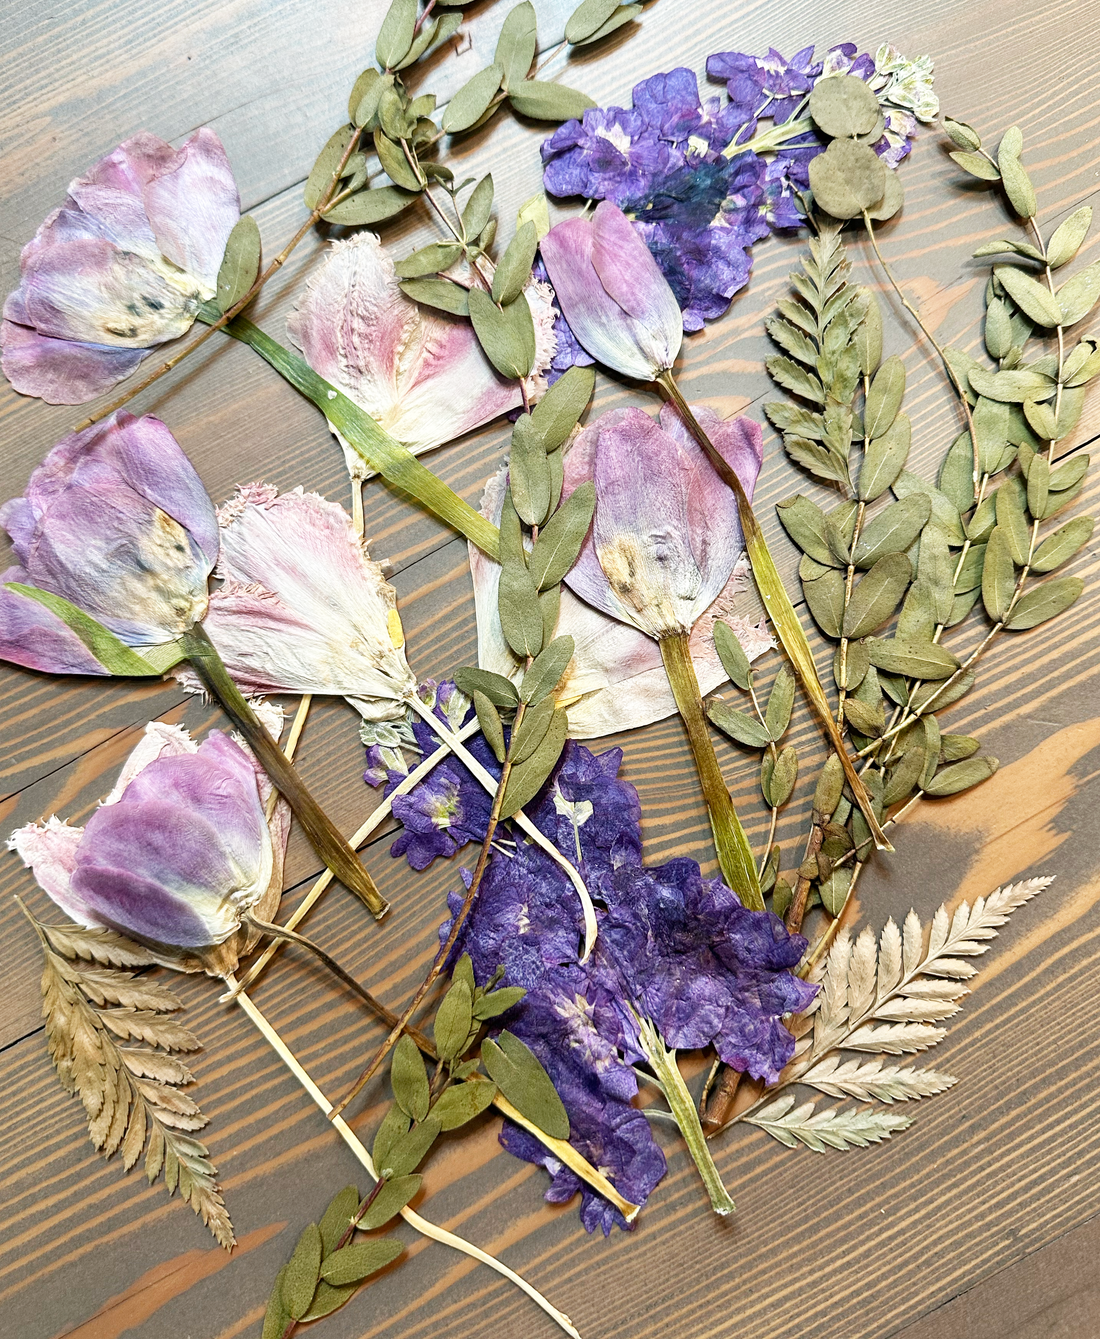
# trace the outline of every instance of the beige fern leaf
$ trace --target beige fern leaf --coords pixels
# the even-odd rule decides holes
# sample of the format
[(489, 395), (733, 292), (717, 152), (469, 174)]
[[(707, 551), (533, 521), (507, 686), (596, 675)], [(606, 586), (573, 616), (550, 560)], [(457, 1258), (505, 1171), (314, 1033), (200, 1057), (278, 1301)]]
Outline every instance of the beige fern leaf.
[(833, 1055), (813, 1066), (799, 1081), (834, 1097), (850, 1097), (862, 1100), (877, 1099), (886, 1102), (902, 1101), (934, 1095), (954, 1085), (957, 1081), (951, 1076), (926, 1068), (919, 1069), (913, 1066), (886, 1065), (880, 1058), (868, 1061), (854, 1059), (842, 1062), (838, 1055)]
[(892, 1133), (905, 1129), (912, 1123), (911, 1118), (900, 1113), (863, 1108), (845, 1108), (830, 1106), (818, 1111), (813, 1100), (794, 1107), (794, 1097), (786, 1096), (760, 1111), (746, 1117), (747, 1122), (758, 1126), (789, 1147), (799, 1142), (815, 1151), (823, 1152), (828, 1148), (843, 1150), (853, 1147), (863, 1147), (889, 1138)]
[(895, 995), (876, 1008), (873, 1016), (876, 1020), (891, 1021), (908, 1021), (932, 1023), (946, 1020), (959, 1012), (962, 1006), (957, 1002), (899, 995)]
[(164, 1012), (181, 1009), (182, 1001), (170, 989), (154, 981), (135, 977), (132, 973), (96, 966), (83, 966), (60, 959), (59, 969), (66, 978), (79, 986), (83, 993), (96, 1005), (113, 1004), (128, 1008)]
[(924, 1050), (938, 1043), (947, 1034), (945, 1029), (926, 1024), (905, 1022), (876, 1025), (866, 1024), (856, 1029), (842, 1041), (843, 1048), (872, 1052), (895, 1054)]
[(880, 937), (878, 959), (877, 988), (878, 998), (883, 999), (896, 988), (902, 978), (903, 965), (902, 960), (902, 938), (894, 919), (888, 918)]
[(851, 1020), (864, 1016), (876, 998), (876, 974), (877, 946), (875, 933), (867, 926), (857, 938), (850, 959), (848, 978), (848, 1013)]
[(124, 1040), (139, 1040), (166, 1050), (190, 1052), (201, 1049), (201, 1044), (195, 1035), (176, 1021), (157, 1012), (124, 1008), (107, 1009), (101, 1016), (103, 1021), (114, 1034)]
[(78, 958), (105, 966), (124, 968), (153, 965), (156, 960), (146, 948), (110, 930), (85, 928), (74, 925), (50, 925), (42, 927), (50, 942), (59, 954), (72, 959)]
[(820, 1005), (815, 1016), (814, 1027), (814, 1054), (821, 1054), (836, 1044), (836, 1039), (844, 1034), (848, 1021), (848, 973), (852, 947), (851, 938), (846, 930), (842, 930), (838, 935), (826, 959), (820, 993)]
[(923, 955), (923, 928), (920, 920), (914, 909), (910, 909), (903, 926), (903, 973), (907, 978), (917, 970)]

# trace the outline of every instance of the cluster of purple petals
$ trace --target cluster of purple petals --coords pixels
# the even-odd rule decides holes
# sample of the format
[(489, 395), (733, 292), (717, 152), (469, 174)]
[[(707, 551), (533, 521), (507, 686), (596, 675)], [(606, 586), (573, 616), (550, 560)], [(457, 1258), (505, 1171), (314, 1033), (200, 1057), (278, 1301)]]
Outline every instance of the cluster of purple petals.
[[(626, 1197), (641, 1205), (664, 1173), (665, 1163), (645, 1118), (631, 1103), (637, 1085), (631, 1065), (645, 1059), (638, 1043), (637, 1015), (650, 1017), (670, 1046), (694, 1048), (714, 1043), (726, 1061), (754, 1075), (773, 1081), (793, 1052), (793, 1038), (780, 1021), (781, 1014), (806, 1008), (816, 990), (792, 974), (806, 946), (772, 914), (749, 912), (719, 880), (703, 880), (696, 862), (681, 859), (653, 869), (643, 866), (638, 793), (618, 776), (620, 749), (597, 756), (571, 741), (539, 804), (530, 811), (540, 827), (569, 858), (577, 858), (592, 895), (602, 904), (596, 948), (584, 966), (577, 961), (582, 922), (575, 894), (560, 869), (539, 850), (520, 841), (513, 855), (495, 854), (454, 953), (469, 952), (477, 979), (484, 982), (502, 964), (505, 983), (523, 986), (528, 994), (503, 1022), (539, 1055), (570, 1113), (571, 1142), (592, 1164), (605, 1170)], [(627, 1225), (618, 1212), (523, 1132), (507, 1126), (501, 1140), (516, 1155), (547, 1167), (553, 1179), (546, 1198), (557, 1201), (582, 1192), (582, 1220), (589, 1231)], [(462, 903), (459, 894), (451, 894), (452, 916)]]
[[(552, 304), (555, 315), (553, 330), (556, 338), (555, 351), (545, 375), (548, 385), (553, 385), (571, 366), (589, 366), (595, 361), (580, 344), (565, 319), (556, 300)], [(532, 272), (535, 281), (549, 284), (549, 277), (541, 257), (537, 257)]]
[[(390, 848), (393, 857), (405, 856), (412, 868), (419, 871), (427, 867), (437, 856), (450, 857), (467, 844), (485, 839), (493, 799), (462, 762), (452, 756), (437, 764), (421, 784), (393, 799), (392, 812), (405, 829)], [(371, 785), (385, 785), (384, 794), (388, 796), (407, 774), (387, 765), (386, 750), (375, 744), (367, 750), (368, 766), (363, 778)], [(448, 719), (446, 708), (456, 687), (448, 681), (436, 689), (434, 683), (422, 687), (434, 696), (433, 712), (451, 730), (456, 724)], [(427, 724), (418, 717), (411, 726), (422, 758), (434, 752), (440, 743)], [(499, 776), (499, 765), (480, 733), (466, 747), (494, 776)], [(474, 711), (470, 707), (460, 725), (470, 718)]]
[[(612, 201), (634, 219), (683, 310), (685, 330), (696, 330), (725, 311), (732, 296), (747, 283), (751, 267), (751, 247), (772, 229), (794, 228), (805, 220), (799, 193), (808, 189), (808, 163), (827, 146), (812, 130), (785, 143), (769, 159), (750, 152), (727, 159), (722, 153), (731, 143), (745, 143), (756, 134), (761, 117), (781, 126), (793, 118), (822, 74), (846, 73), (870, 81), (876, 74), (873, 58), (849, 43), (829, 49), (822, 61), (814, 61), (814, 47), (807, 47), (788, 60), (773, 49), (762, 57), (723, 51), (707, 58), (707, 76), (726, 85), (729, 100), (701, 99), (695, 74), (684, 67), (646, 79), (633, 88), (631, 108), (596, 108), (561, 126), (542, 146), (545, 188), (553, 195)], [(900, 109), (885, 107), (886, 132), (875, 148), (893, 168), (908, 154), (916, 125), (914, 118)], [(558, 362), (565, 363), (572, 341), (560, 333)]]

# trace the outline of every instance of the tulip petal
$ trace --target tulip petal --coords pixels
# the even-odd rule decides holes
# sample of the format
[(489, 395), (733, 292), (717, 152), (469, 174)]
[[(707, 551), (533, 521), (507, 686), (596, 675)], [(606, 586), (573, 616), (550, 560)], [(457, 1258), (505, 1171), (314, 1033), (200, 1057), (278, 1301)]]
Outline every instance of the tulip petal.
[(117, 803), (129, 785), (145, 767), (160, 757), (184, 756), (196, 753), (199, 747), (185, 727), (158, 721), (148, 722), (140, 739), (128, 756), (113, 790), (100, 802), (104, 805)]
[[(331, 246), (324, 266), (308, 281), (307, 290), (287, 322), (289, 335), (317, 373), (344, 392), (395, 438), (417, 454), (454, 439), (519, 406), (523, 401), (517, 382), (500, 375), (485, 357), (469, 323), (413, 302), (401, 292), (392, 262), (374, 233), (365, 232)], [(536, 328), (536, 374), (528, 383), (529, 398), (536, 399), (545, 386), (539, 374), (548, 366), (555, 350), (551, 297), (541, 284), (528, 293)]]
[[(83, 674), (106, 675), (107, 671), (72, 630), (37, 600), (6, 590), (0, 590), (0, 659), (29, 668), (55, 674)], [(21, 568), (13, 567), (3, 573), (0, 582), (24, 582), (26, 575)]]
[[(187, 949), (222, 943), (236, 930), (239, 922), (228, 899), (213, 897), (183, 885), (178, 896), (170, 894), (161, 884), (121, 866), (98, 865), (78, 868), (73, 875), (73, 890), (97, 923), (140, 940)], [(183, 825), (178, 811), (172, 810), (162, 814), (124, 815), (101, 834), (106, 845), (112, 836), (119, 847), (130, 847), (152, 824), (158, 828), (158, 836), (172, 847), (179, 860), (187, 862), (191, 857), (195, 873), (209, 876), (215, 871), (202, 865), (201, 854), (217, 836), (206, 824), (191, 824), (187, 833), (175, 830)]]
[(610, 201), (603, 201), (596, 208), (591, 219), (592, 241), (591, 257), (593, 266), (605, 291), (629, 315), (644, 323), (657, 338), (666, 333), (670, 338), (667, 366), (671, 366), (682, 342), (682, 321), (679, 307), (669, 286), (647, 246), (624, 213)]
[(15, 390), (22, 394), (39, 397), (49, 404), (79, 404), (90, 400), (129, 376), (149, 353), (148, 349), (114, 348), (44, 336), (28, 326), (5, 319), (0, 327), (0, 366)]
[(76, 863), (76, 852), (83, 837), (83, 828), (72, 827), (52, 815), (44, 824), (30, 824), (14, 832), (8, 842), (8, 849), (14, 850), (32, 871), (38, 884), (70, 918), (88, 929), (102, 924), (90, 914), (87, 904), (72, 890), (71, 882)]
[(211, 297), (216, 289), (218, 273), (228, 238), (240, 215), (240, 199), (233, 174), (221, 140), (206, 126), (195, 132), (176, 153), (174, 163), (160, 170), (144, 188), (143, 199), (148, 218), (161, 253), (185, 271), (202, 281)]

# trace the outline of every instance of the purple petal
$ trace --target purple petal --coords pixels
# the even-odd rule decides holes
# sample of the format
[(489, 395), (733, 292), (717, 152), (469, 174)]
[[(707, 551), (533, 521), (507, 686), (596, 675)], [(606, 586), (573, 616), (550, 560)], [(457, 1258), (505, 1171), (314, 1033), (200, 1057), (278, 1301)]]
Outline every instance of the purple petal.
[(43, 336), (30, 327), (5, 319), (0, 327), (1, 366), (5, 375), (18, 393), (38, 397), (50, 404), (79, 404), (90, 400), (129, 376), (149, 353), (147, 349), (112, 348)]
[[(76, 634), (64, 623), (35, 599), (5, 589), (0, 591), (0, 659), (47, 673), (105, 675), (109, 672), (95, 658)], [(0, 578), (0, 582), (24, 582), (25, 574), (20, 567), (7, 569)]]
[(228, 238), (240, 215), (240, 199), (233, 174), (221, 140), (206, 126), (195, 132), (175, 155), (175, 161), (157, 172), (144, 188), (143, 199), (148, 218), (162, 254), (186, 271), (200, 279), (211, 290), (216, 288), (218, 274)]
[[(221, 922), (212, 914), (208, 922), (185, 896), (175, 896), (154, 879), (147, 879), (125, 867), (108, 864), (77, 868), (72, 879), (73, 894), (94, 922), (139, 939), (180, 948), (195, 948), (222, 942), (238, 927), (234, 917)], [(202, 824), (192, 824), (185, 833), (176, 810), (159, 815), (154, 811), (138, 816), (125, 813), (104, 826), (102, 846), (110, 846), (114, 837), (126, 852), (151, 827), (160, 840), (172, 845), (177, 857), (185, 861), (193, 855), (197, 873), (211, 872), (202, 867), (201, 853), (214, 835)]]

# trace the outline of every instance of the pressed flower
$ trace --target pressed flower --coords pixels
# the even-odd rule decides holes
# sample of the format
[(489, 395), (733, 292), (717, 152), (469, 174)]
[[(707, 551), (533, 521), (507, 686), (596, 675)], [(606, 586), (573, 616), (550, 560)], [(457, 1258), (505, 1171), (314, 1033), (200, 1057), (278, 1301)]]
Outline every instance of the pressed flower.
[(280, 495), (273, 486), (254, 484), (244, 487), (217, 513), (221, 531), (221, 551), (217, 572), (225, 583), (211, 594), (205, 628), (227, 667), (245, 691), (309, 693), (345, 696), (365, 716), (376, 720), (400, 716), (416, 682), (405, 659), (403, 634), (394, 589), (383, 579), (380, 566), (370, 560), (346, 510), (318, 495), (297, 489)]
[(21, 286), (5, 302), (0, 340), (3, 371), (17, 391), (56, 403), (84, 403), (132, 373), (153, 347), (188, 331), (203, 301), (213, 298), (226, 242), (239, 217), (239, 195), (224, 149), (215, 132), (203, 127), (177, 150), (147, 131), (132, 137), (70, 184), (64, 204), (45, 220), (21, 254)]
[(267, 822), (263, 807), (271, 785), (242, 747), (217, 730), (197, 745), (185, 729), (153, 722), (124, 765), (118, 783), (82, 829), (53, 819), (19, 829), (8, 843), (32, 870), (38, 883), (66, 914), (83, 926), (109, 928), (151, 946), (167, 966), (221, 975), (235, 968), (238, 956), (255, 940), (255, 933), (242, 926), (250, 912), (265, 920), (279, 903), (289, 811), (282, 801)]
[[(678, 710), (654, 638), (587, 603), (564, 586), (554, 636), (571, 635), (576, 649), (556, 696), (569, 707), (569, 732), (573, 738), (588, 739), (637, 728), (672, 715)], [(734, 629), (751, 661), (774, 645), (763, 624), (753, 623), (739, 608), (748, 585), (748, 566), (742, 557), (736, 564), (723, 590), (696, 621), (690, 636), (691, 654), (702, 693), (709, 693), (728, 678), (713, 643), (713, 626), (720, 617)], [(497, 609), (500, 566), (472, 544), (469, 549), (478, 631), (478, 664), (519, 682), (523, 668), (504, 640)], [(508, 477), (506, 466), (488, 482), (482, 500), (482, 513), (495, 524), (499, 519)], [(578, 457), (576, 478), (571, 474), (572, 487), (590, 475)]]
[[(20, 568), (7, 571), (5, 578), (58, 595), (90, 614), (130, 647), (143, 648), (170, 643), (203, 618), (207, 607), (207, 582), (218, 553), (218, 532), (213, 505), (187, 457), (163, 422), (149, 416), (139, 419), (123, 411), (58, 443), (32, 474), (24, 495), (0, 507), (0, 522), (8, 530)], [(74, 645), (78, 640), (58, 617), (24, 596), (5, 590), (0, 597), (0, 640), (5, 658), (29, 667), (61, 673), (105, 672), (83, 663)]]
[[(333, 245), (288, 322), (288, 333), (314, 370), (363, 409), (391, 436), (417, 454), (452, 440), (523, 404), (523, 396), (517, 381), (504, 378), (485, 357), (469, 322), (415, 303), (401, 291), (392, 261), (374, 233), (364, 232)], [(553, 311), (549, 286), (535, 282), (526, 291), (536, 329), (536, 363), (526, 387), (529, 399), (536, 400), (547, 387), (543, 376), (554, 354)], [(364, 461), (358, 452), (344, 448), (354, 477), (366, 477)]]
[[(633, 1063), (649, 1061), (668, 1085), (682, 1084), (668, 1048), (714, 1046), (735, 1068), (772, 1080), (793, 1054), (794, 1040), (780, 1017), (807, 1008), (817, 989), (792, 975), (806, 945), (770, 913), (748, 911), (720, 880), (703, 880), (694, 860), (676, 860), (655, 868), (643, 865), (638, 799), (634, 788), (617, 777), (621, 750), (597, 756), (571, 741), (534, 816), (563, 852), (579, 855), (584, 874), (606, 905), (594, 954), (582, 967), (576, 958), (576, 911), (565, 880), (541, 852), (527, 847), (491, 864), (455, 952), (469, 952), (479, 982), (504, 965), (504, 982), (523, 986), (528, 993), (503, 1022), (537, 1052), (562, 1096), (570, 1117), (570, 1140), (635, 1202), (642, 1203), (665, 1170), (645, 1123), (635, 1124)], [(507, 1125), (500, 1141), (516, 1155), (548, 1167), (553, 1177), (548, 1199), (564, 1200), (580, 1186), (519, 1132)], [(704, 1146), (696, 1115), (672, 1104), (719, 1205), (724, 1196)], [(623, 1222), (606, 1201), (585, 1190), (581, 1216), (588, 1230)], [(452, 894), (452, 913), (462, 901)]]
[(675, 297), (650, 252), (620, 209), (604, 200), (590, 216), (577, 216), (555, 226), (541, 241), (541, 254), (563, 314), (578, 341), (592, 356), (623, 375), (652, 381), (673, 365), (682, 341), (682, 323)]

